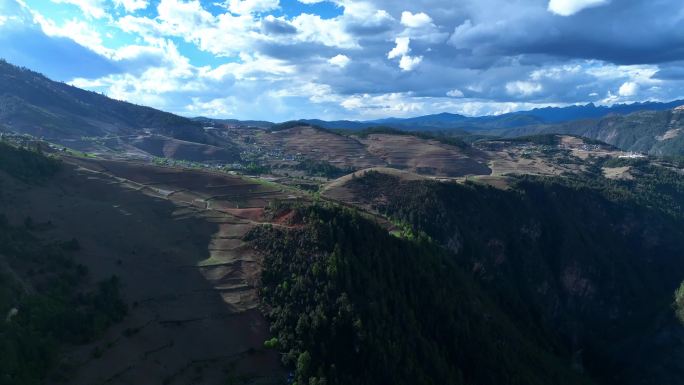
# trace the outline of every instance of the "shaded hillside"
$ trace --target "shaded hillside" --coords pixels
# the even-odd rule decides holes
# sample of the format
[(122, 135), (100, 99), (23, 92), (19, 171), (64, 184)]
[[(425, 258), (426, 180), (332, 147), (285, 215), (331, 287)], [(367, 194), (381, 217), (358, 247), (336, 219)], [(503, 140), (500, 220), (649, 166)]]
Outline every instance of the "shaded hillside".
[[(71, 375), (72, 368), (66, 363), (60, 361), (60, 352), (66, 346), (87, 343), (99, 337), (113, 324), (121, 321), (127, 312), (127, 307), (120, 297), (120, 283), (115, 275), (94, 284), (87, 267), (75, 261), (74, 254), (80, 250), (80, 242), (76, 238), (47, 242), (35, 235), (55, 226), (50, 222), (39, 222), (27, 216), (21, 225), (12, 225), (0, 208), (0, 317), (0, 384), (23, 385), (44, 384), (50, 375), (50, 381), (66, 381)], [(60, 164), (35, 153), (0, 144), (0, 177), (5, 173), (21, 180), (28, 186), (35, 187), (36, 182), (46, 183), (60, 169)], [(7, 203), (9, 188), (5, 185), (7, 178), (1, 178), (4, 187), (0, 192), (0, 207)]]
[(610, 181), (597, 176), (573, 179), (523, 178), (506, 191), (480, 185), (401, 180), (393, 176), (377, 173), (351, 179), (345, 188), (355, 192), (354, 200), (368, 205), (417, 231), (426, 233), (451, 253), (455, 262), (473, 274), (506, 312), (523, 329), (536, 331), (546, 341), (562, 351), (572, 351), (576, 366), (583, 369), (601, 384), (651, 384), (676, 383), (684, 373), (684, 330), (676, 321), (671, 306), (673, 293), (684, 277), (684, 217), (681, 212), (684, 201), (684, 179), (674, 171), (645, 169), (644, 174), (652, 177), (642, 181)]
[(332, 207), (313, 206), (296, 208), (276, 206), (271, 214), (290, 227), (259, 227), (247, 236), (264, 256), (261, 296), (276, 337), (266, 344), (284, 352), (283, 361), (294, 370), (296, 384), (369, 385), (477, 384), (481, 385), (590, 384), (582, 375), (573, 371), (569, 353), (555, 351), (542, 335), (532, 330), (521, 331), (479, 288), (475, 281), (460, 269), (448, 255), (424, 238), (402, 239), (389, 234), (386, 230), (355, 212)]
[(229, 150), (224, 147), (220, 147), (175, 139), (159, 135), (152, 135), (134, 139), (130, 141), (131, 145), (151, 155), (163, 158), (185, 160), (195, 162), (230, 162), (240, 160), (239, 152), (232, 148)]
[(0, 141), (0, 170), (3, 171), (16, 178), (27, 181), (41, 181), (55, 173), (59, 168), (59, 163), (57, 160), (44, 157), (32, 152), (20, 149)]
[(684, 110), (679, 110), (655, 111), (643, 111), (625, 115), (612, 115), (601, 119), (576, 121), (554, 125), (540, 125), (523, 127), (501, 131), (505, 136), (509, 137), (545, 133), (557, 133), (577, 135), (606, 142), (627, 151), (641, 152), (659, 156), (684, 156)]
[(17, 132), (56, 139), (75, 138), (86, 136), (122, 135), (140, 132), (147, 129), (179, 139), (205, 143), (212, 141), (204, 132), (200, 123), (151, 108), (111, 99), (105, 96), (51, 80), (35, 72), (14, 66), (0, 59), (0, 123)]
[[(263, 350), (263, 341), (269, 338), (268, 325), (256, 308), (256, 291), (253, 284), (260, 271), (253, 251), (239, 239), (248, 229), (270, 199), (287, 197), (272, 186), (230, 175), (139, 163), (64, 156), (59, 164), (36, 153), (15, 149), (8, 153), (0, 146), (0, 358), (0, 385), (68, 384), (72, 385), (115, 384), (280, 384), (286, 378), (275, 352)], [(10, 166), (19, 164), (34, 170), (17, 172)], [(16, 154), (21, 154), (17, 161), (4, 163)]]

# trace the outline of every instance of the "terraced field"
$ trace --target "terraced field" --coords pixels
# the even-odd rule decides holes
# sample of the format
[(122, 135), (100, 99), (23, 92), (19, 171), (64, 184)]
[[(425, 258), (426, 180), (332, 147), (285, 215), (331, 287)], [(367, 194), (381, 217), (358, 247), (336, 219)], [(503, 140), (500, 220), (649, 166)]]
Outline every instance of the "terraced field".
[(278, 148), (289, 154), (300, 154), (304, 157), (317, 160), (323, 160), (341, 167), (366, 168), (385, 165), (384, 161), (378, 157), (368, 152), (364, 145), (355, 139), (310, 127), (296, 127), (288, 130), (278, 131), (262, 136), (263, 140), (262, 144), (270, 148)]
[(368, 152), (384, 161), (390, 167), (407, 170), (421, 174), (452, 177), (457, 177), (467, 175), (487, 175), (492, 172), (486, 165), (486, 159), (484, 154), (476, 151), (467, 152), (454, 146), (443, 144), (435, 140), (429, 140), (407, 135), (373, 134), (362, 140)]
[(487, 175), (492, 171), (487, 168), (485, 154), (475, 150), (467, 152), (456, 147), (438, 142), (407, 135), (372, 134), (365, 138), (341, 135), (311, 127), (296, 127), (279, 131), (235, 130), (236, 136), (250, 136), (249, 144), (242, 143), (248, 152), (257, 148), (262, 159), (278, 163), (279, 158), (294, 157), (327, 162), (344, 169), (362, 169), (376, 167), (388, 167), (405, 170), (421, 174), (446, 177), (455, 177), (467, 175)]

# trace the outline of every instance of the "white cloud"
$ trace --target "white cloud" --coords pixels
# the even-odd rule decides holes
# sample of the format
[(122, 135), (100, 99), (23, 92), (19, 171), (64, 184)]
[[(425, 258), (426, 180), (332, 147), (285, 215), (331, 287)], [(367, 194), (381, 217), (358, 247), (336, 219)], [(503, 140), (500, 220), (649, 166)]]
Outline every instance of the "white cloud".
[(412, 28), (420, 28), (432, 25), (432, 19), (427, 14), (422, 12), (414, 14), (407, 11), (403, 11), (401, 18), (401, 24), (407, 27)]
[(399, 63), (399, 67), (404, 71), (410, 71), (414, 69), (422, 62), (423, 58), (423, 56), (419, 56), (415, 57), (406, 55), (402, 56)]
[(338, 18), (328, 19), (324, 19), (317, 15), (307, 14), (300, 14), (292, 20), (292, 25), (296, 27), (298, 31), (296, 37), (299, 41), (319, 43), (329, 47), (348, 48), (360, 48), (354, 36), (347, 32), (344, 23)]
[(236, 110), (235, 106), (236, 102), (233, 97), (217, 98), (204, 102), (198, 97), (192, 97), (192, 104), (187, 105), (186, 110), (196, 115), (211, 117), (226, 117), (235, 115)]
[(103, 42), (100, 34), (91, 27), (91, 24), (75, 19), (68, 20), (61, 26), (37, 13), (34, 13), (34, 21), (39, 24), (44, 33), (49, 36), (62, 37), (68, 38), (83, 46), (88, 48), (95, 52), (108, 57), (112, 55), (113, 51), (103, 46)]
[(329, 85), (310, 82), (300, 84), (294, 86), (268, 92), (270, 96), (274, 98), (293, 97), (303, 97), (308, 98), (308, 100), (314, 103), (322, 103), (331, 102), (338, 103), (342, 101), (341, 97), (335, 93)]
[(421, 63), (423, 59), (423, 56), (411, 56), (407, 55), (411, 52), (410, 45), (410, 37), (397, 37), (395, 40), (395, 46), (392, 50), (388, 52), (387, 57), (389, 59), (394, 59), (400, 57), (399, 63), (399, 67), (404, 71), (411, 71)]
[(367, 94), (355, 95), (348, 97), (341, 102), (341, 106), (348, 110), (356, 111), (362, 115), (369, 117), (376, 116), (385, 116), (392, 114), (403, 116), (421, 111), (424, 107), (424, 103), (420, 100), (411, 97), (410, 93), (390, 93), (388, 94), (373, 95)]
[(238, 80), (243, 80), (254, 81), (258, 80), (265, 81), (271, 81), (278, 80), (283, 77), (294, 75), (296, 72), (296, 67), (282, 60), (272, 58), (259, 54), (250, 55), (246, 53), (240, 54), (241, 63), (235, 62), (221, 65), (214, 69), (207, 72), (206, 76), (218, 80), (222, 80), (228, 77), (232, 77)]
[(550, 0), (548, 6), (548, 10), (553, 13), (563, 16), (570, 16), (575, 14), (585, 9), (599, 6), (608, 4), (611, 0)]
[(114, 0), (114, 4), (118, 7), (123, 7), (127, 12), (131, 13), (140, 10), (146, 9), (149, 4), (149, 0)]
[(620, 87), (618, 91), (618, 95), (623, 97), (627, 97), (634, 96), (637, 92), (639, 87), (637, 83), (631, 82), (624, 82)]
[(399, 37), (395, 39), (395, 46), (387, 55), (387, 59), (393, 59), (402, 56), (407, 55), (410, 51), (409, 45), (410, 43), (410, 38), (406, 37)]
[(350, 58), (345, 55), (339, 54), (329, 59), (328, 61), (331, 65), (336, 66), (342, 68), (346, 67), (350, 61)]
[[(338, 15), (299, 14), (303, 9), (314, 14), (319, 7), (295, 7), (292, 2), (282, 2), (282, 10), (269, 12), (278, 8), (279, 0), (218, 0), (223, 10), (214, 1), (188, 0), (50, 0), (79, 5), (84, 13), (73, 8), (68, 20), (56, 15), (54, 20), (45, 19), (41, 26), (51, 36), (66, 37), (109, 59), (98, 74), (123, 70), (122, 74), (75, 80), (78, 84), (119, 98), (187, 114), (231, 114), (236, 117), (265, 118), (259, 103), (278, 106), (267, 112), (269, 120), (308, 116), (343, 118), (397, 115), (449, 111), (470, 114), (497, 113), (546, 105), (594, 102), (607, 96), (619, 102), (654, 99), (671, 99), (681, 96), (682, 81), (658, 79), (658, 71), (668, 66), (680, 66), (676, 61), (663, 64), (618, 65), (610, 63), (657, 63), (662, 55), (676, 56), (676, 50), (660, 49), (660, 45), (669, 46), (668, 33), (639, 32), (624, 25), (652, 27), (654, 22), (636, 22), (646, 6), (629, 1), (619, 5), (625, 16), (606, 24), (586, 22), (595, 15), (580, 10), (609, 2), (605, 0), (526, 0), (518, 2), (495, 0), (463, 0), (456, 3), (445, 0), (417, 0), (409, 4), (387, 0), (298, 0), (303, 4), (325, 3), (339, 11)], [(0, 23), (3, 33), (9, 30), (13, 13), (1, 4), (18, 0), (0, 0)], [(119, 48), (121, 35), (116, 28), (129, 32), (134, 44)], [(577, 51), (579, 47), (606, 47), (595, 43), (607, 41), (611, 49), (590, 49)], [(166, 43), (184, 40), (179, 52)], [(647, 47), (658, 55), (636, 55)], [(675, 8), (674, 0), (666, 0), (663, 8)], [(196, 49), (204, 53), (184, 58)], [(677, 26), (684, 22), (668, 20), (669, 25)], [(562, 20), (556, 15), (576, 15)], [(614, 29), (625, 39), (615, 38)], [(638, 85), (632, 91), (626, 83)], [(653, 34), (660, 40), (648, 39)]]
[(269, 11), (274, 10), (279, 8), (279, 0), (228, 0), (226, 5), (229, 11), (233, 13), (242, 15), (243, 14), (256, 13)]
[(462, 91), (458, 89), (455, 89), (448, 91), (446, 95), (450, 97), (456, 98), (460, 98), (464, 97), (464, 95)]
[(508, 94), (514, 96), (529, 96), (535, 94), (539, 92), (543, 89), (542, 85), (538, 83), (526, 81), (516, 81), (512, 82), (508, 82), (505, 87)]
[(86, 16), (89, 17), (98, 19), (107, 16), (107, 14), (104, 9), (104, 0), (51, 0), (55, 3), (60, 4), (62, 3), (75, 5), (75, 6), (79, 7)]

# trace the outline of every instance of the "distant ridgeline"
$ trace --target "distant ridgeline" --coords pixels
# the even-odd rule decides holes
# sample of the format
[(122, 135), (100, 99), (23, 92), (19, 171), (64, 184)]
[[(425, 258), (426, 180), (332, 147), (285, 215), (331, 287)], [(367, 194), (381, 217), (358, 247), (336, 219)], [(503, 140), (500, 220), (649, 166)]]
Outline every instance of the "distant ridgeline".
[[(673, 294), (684, 278), (684, 180), (675, 170), (627, 160), (638, 178), (628, 181), (607, 180), (597, 173), (570, 178), (519, 178), (507, 191), (481, 185), (402, 180), (386, 174), (371, 172), (348, 182), (356, 201), (370, 205), (393, 220), (401, 230), (401, 238), (389, 235), (387, 231), (357, 213), (331, 207), (274, 207), (274, 217), (290, 217), (291, 231), (276, 227), (255, 229), (250, 238), (265, 256), (262, 295), (276, 337), (268, 345), (284, 351), (284, 362), (295, 370), (297, 384), (663, 384), (678, 383), (684, 370), (684, 329), (675, 316)], [(684, 288), (677, 299), (684, 306)]]

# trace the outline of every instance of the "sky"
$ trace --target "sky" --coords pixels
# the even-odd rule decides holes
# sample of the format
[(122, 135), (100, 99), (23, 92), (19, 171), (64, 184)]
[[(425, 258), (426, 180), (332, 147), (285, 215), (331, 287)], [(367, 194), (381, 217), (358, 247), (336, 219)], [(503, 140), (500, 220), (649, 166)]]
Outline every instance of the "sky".
[(368, 120), (389, 117), (404, 117), (446, 112), (473, 115), (497, 114), (540, 107), (592, 103), (606, 105), (650, 100), (665, 101), (684, 98), (684, 2), (677, 0), (259, 0), (0, 0), (0, 57), (59, 80), (115, 98), (188, 116), (279, 121), (303, 118)]

